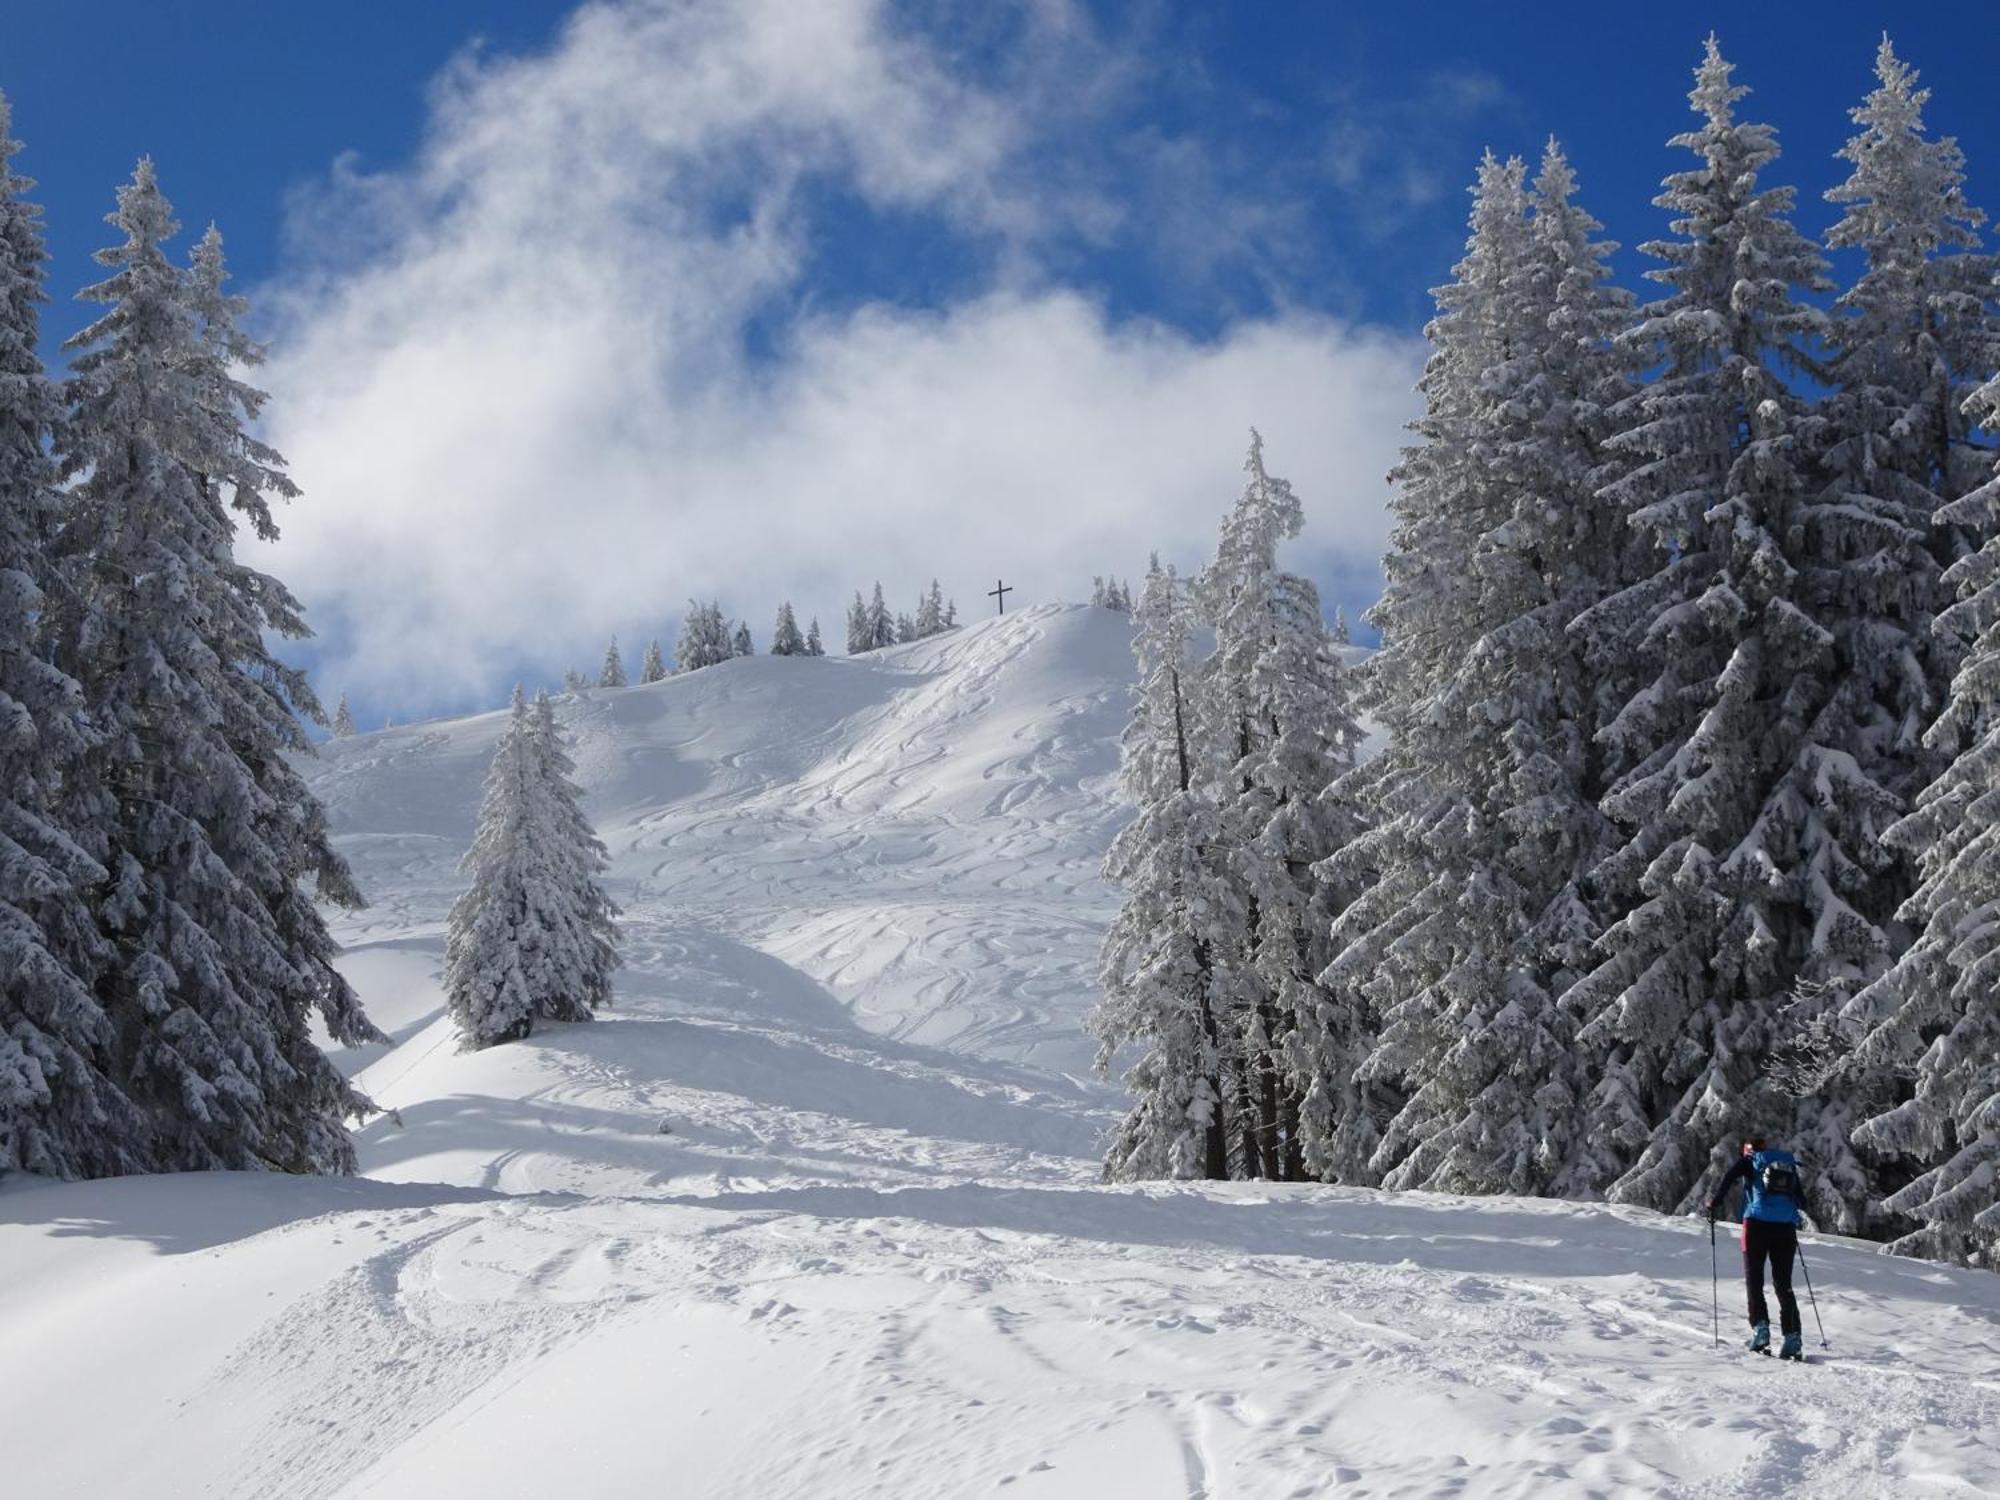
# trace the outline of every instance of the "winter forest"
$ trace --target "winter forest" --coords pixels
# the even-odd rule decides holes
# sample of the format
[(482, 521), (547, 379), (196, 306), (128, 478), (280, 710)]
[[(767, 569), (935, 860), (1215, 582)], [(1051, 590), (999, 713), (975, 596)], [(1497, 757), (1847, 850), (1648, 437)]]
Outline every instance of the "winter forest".
[[(1357, 8), (975, 8), (715, 0), (507, 1), (477, 41), (453, 18), (352, 15), (340, 94), (387, 56), (413, 80), (395, 130), (347, 118), (270, 156), (189, 146), (178, 109), (131, 108), (149, 153), (98, 203), (44, 51), (0, 99), (0, 1389), (0, 1471), (25, 1494), (410, 1495), (861, 1495), (1922, 1494), (2000, 1470), (2000, 252), (1979, 197), (1990, 135), (1929, 28), (1838, 27), (1850, 72), (1764, 82), (1774, 39), (1633, 36), (1611, 130), (1599, 78), (1565, 89), (1481, 6), (1449, 47)], [(325, 32), (310, 7), (271, 15), (289, 55)]]
[[(1245, 1177), (1589, 1198), (1695, 1212), (1748, 1133), (1796, 1143), (1815, 1221), (1914, 1252), (1990, 1264), (2000, 1230), (2000, 933), (1994, 928), (2000, 488), (1991, 429), (2000, 428), (2000, 291), (1953, 144), (1924, 130), (1925, 92), (1885, 39), (1832, 202), (1843, 210), (1825, 249), (1857, 252), (1855, 278), (1836, 287), (1825, 253), (1794, 230), (1775, 141), (1712, 39), (1693, 88), (1688, 167), (1664, 182), (1650, 299), (1611, 283), (1604, 244), (1555, 141), (1534, 168), (1488, 155), (1478, 171), (1465, 256), (1438, 295), (1420, 420), (1399, 470), (1378, 653), (1351, 669), (1324, 626), (1311, 583), (1279, 569), (1276, 543), (1300, 529), (1301, 505), (1252, 445), (1248, 483), (1210, 564), (1190, 581), (1154, 566), (1135, 613), (1143, 693), (1126, 741), (1125, 792), (1140, 811), (1110, 858), (1128, 899), (1107, 946), (1097, 1029), (1107, 1057), (1136, 1041), (1132, 1109), (1105, 1166), (1109, 1177)], [(1357, 765), (1362, 711), (1389, 730), (1385, 753)]]
[[(1421, 410), (1391, 481), (1395, 524), (1369, 650), (1280, 555), (1310, 510), (1250, 434), (1245, 483), (1207, 563), (1185, 572), (1154, 557), (1138, 589), (1099, 575), (1090, 602), (1130, 616), (1138, 674), (1117, 785), (1127, 809), (1103, 871), (1120, 896), (1087, 1029), (1128, 1097), (1103, 1165), (1107, 1180), (1245, 1179), (1591, 1200), (1694, 1213), (1749, 1133), (1793, 1143), (1816, 1225), (1929, 1257), (1992, 1267), (2000, 1230), (2000, 486), (2000, 285), (1954, 142), (1928, 133), (1917, 75), (1884, 40), (1830, 199), (1841, 215), (1822, 246), (1799, 233), (1776, 142), (1713, 39), (1697, 71), (1644, 296), (1613, 282), (1607, 244), (1562, 149), (1479, 162), (1464, 256), (1436, 294)], [(342, 1174), (356, 1167), (347, 1123), (374, 1108), (321, 1049), (385, 1041), (338, 968), (326, 916), (364, 902), (303, 774), (315, 726), (356, 735), (345, 695), (331, 717), (278, 645), (309, 634), (300, 602), (236, 555), (233, 538), (273, 536), (296, 486), (259, 432), (258, 360), (213, 227), (186, 254), (150, 159), (117, 194), (94, 322), (65, 345), (67, 373), (50, 373), (39, 350), (45, 269), (37, 212), (0, 104), (0, 1168), (64, 1179), (211, 1168)], [(557, 708), (632, 682), (615, 638), (595, 675), (568, 669), (561, 698), (515, 690), (448, 921), (441, 985), (464, 1047), (515, 1041), (613, 1004), (620, 919)], [(756, 654), (749, 625), (692, 600), (669, 653), (650, 639), (635, 679), (647, 686)], [(907, 613), (856, 591), (844, 625), (850, 656), (953, 633), (959, 611), (934, 579)], [(782, 603), (767, 654), (821, 659), (821, 629)]]

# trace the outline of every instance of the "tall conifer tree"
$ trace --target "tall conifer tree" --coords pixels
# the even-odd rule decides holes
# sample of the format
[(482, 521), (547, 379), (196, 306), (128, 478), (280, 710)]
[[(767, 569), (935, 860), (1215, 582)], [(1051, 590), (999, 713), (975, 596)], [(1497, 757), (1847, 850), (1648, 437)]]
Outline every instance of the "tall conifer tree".
[[(1938, 628), (1955, 640), (1961, 660), (1944, 713), (1928, 732), (1929, 747), (1951, 757), (1944, 773), (1921, 794), (1913, 811), (1888, 831), (1891, 843), (1916, 855), (1923, 880), (1900, 914), (1921, 929), (1917, 940), (1890, 972), (1855, 996), (1844, 1018), (1861, 1029), (1844, 1071), (1912, 1081), (1907, 1096), (1890, 1101), (1857, 1129), (1860, 1145), (1916, 1173), (1884, 1205), (1916, 1226), (1892, 1248), (2000, 1268), (2000, 931), (1993, 918), (2000, 905), (2000, 467), (1987, 484), (1943, 509), (1942, 522), (1989, 538), (1982, 549), (1961, 559), (1944, 576), (1958, 598), (1939, 618)], [(2000, 433), (2000, 375), (1971, 401), (1971, 410)]]
[(1350, 1170), (1357, 1127), (1369, 1133), (1348, 1078), (1356, 1063), (1358, 992), (1321, 982), (1342, 887), (1316, 877), (1315, 868), (1362, 830), (1358, 812), (1344, 796), (1326, 791), (1354, 769), (1362, 734), (1353, 716), (1345, 667), (1333, 649), (1312, 583), (1278, 567), (1278, 546), (1301, 531), (1304, 512), (1289, 482), (1266, 471), (1261, 439), (1253, 430), (1243, 493), (1223, 523), (1216, 559), (1200, 579), (1199, 596), (1215, 631), (1215, 651), (1202, 668), (1200, 703), (1217, 809), (1217, 910), (1237, 919), (1212, 940), (1229, 1028), (1225, 1056), (1240, 1131), (1235, 1146), (1242, 1175), (1290, 1181)]
[[(1505, 924), (1506, 894), (1496, 890), (1485, 811), (1468, 799), (1462, 719), (1447, 725), (1438, 716), (1440, 697), (1464, 671), (1493, 613), (1474, 563), (1482, 542), (1512, 518), (1516, 496), (1500, 467), (1487, 383), (1520, 343), (1522, 274), (1530, 235), (1524, 165), (1485, 155), (1473, 186), (1469, 241), (1452, 283), (1435, 291), (1438, 313), (1425, 330), (1431, 349), (1420, 386), (1425, 406), (1398, 468), (1386, 589), (1368, 617), (1382, 631), (1383, 645), (1362, 674), (1364, 700), (1392, 731), (1388, 749), (1351, 780), (1373, 826), (1327, 861), (1326, 875), (1356, 894), (1335, 922), (1337, 953), (1324, 982), (1367, 997), (1374, 1041), (1355, 1078), (1391, 1123), (1367, 1166), (1373, 1174), (1394, 1173), (1445, 1117), (1447, 1083), (1438, 1078), (1437, 1060), (1461, 1037), (1453, 1017), (1505, 989), (1504, 953), (1477, 940)], [(1430, 1179), (1436, 1164), (1419, 1156), (1406, 1173), (1415, 1183)], [(1489, 732), (1478, 747), (1484, 756), (1496, 742)]]
[[(1962, 155), (1954, 141), (1928, 139), (1921, 114), (1928, 95), (1884, 37), (1876, 57), (1877, 87), (1851, 115), (1860, 129), (1840, 153), (1853, 172), (1828, 198), (1845, 209), (1828, 243), (1863, 254), (1862, 275), (1840, 296), (1828, 328), (1825, 377), (1830, 388), (1809, 428), (1820, 484), (1804, 511), (1800, 602), (1832, 633), (1834, 654), (1827, 697), (1811, 725), (1801, 780), (1810, 775), (1815, 823), (1812, 877), (1837, 892), (1841, 903), (1815, 934), (1791, 1020), (1809, 1055), (1796, 1138), (1815, 1161), (1845, 1162), (1856, 1124), (1894, 1100), (1899, 1080), (1863, 1070), (1848, 1045), (1873, 1004), (1864, 1002), (1842, 1019), (1845, 1002), (1879, 975), (1895, 954), (1886, 925), (1916, 883), (1885, 831), (1938, 768), (1921, 735), (1946, 697), (1961, 641), (1931, 624), (1942, 599), (1941, 570), (1966, 555), (1977, 534), (1940, 520), (1941, 512), (1984, 479), (1987, 454), (1971, 444), (1966, 398), (2000, 362), (2000, 328), (1990, 293), (1993, 258), (1977, 253), (1980, 213), (1964, 201)], [(1876, 1213), (1877, 1183), (1856, 1163), (1831, 1181), (1844, 1197), (1837, 1214), (1820, 1205), (1830, 1225), (1862, 1229)]]
[(1105, 878), (1124, 888), (1125, 901), (1106, 935), (1101, 964), (1102, 997), (1087, 1023), (1099, 1042), (1098, 1066), (1106, 1070), (1123, 1047), (1139, 1048), (1125, 1080), (1134, 1102), (1113, 1139), (1104, 1167), (1107, 1180), (1228, 1177), (1229, 1127), (1221, 1076), (1222, 1039), (1214, 992), (1216, 974), (1204, 894), (1210, 884), (1205, 849), (1215, 836), (1213, 809), (1204, 782), (1208, 761), (1200, 742), (1194, 697), (1193, 611), (1186, 587), (1154, 558), (1135, 617), (1134, 647), (1140, 686), (1123, 743), (1121, 790), (1137, 812), (1106, 855)]
[(1378, 861), (1391, 887), (1409, 894), (1398, 908), (1367, 892), (1342, 930), (1352, 943), (1331, 975), (1366, 985), (1383, 1014), (1384, 1045), (1361, 1073), (1404, 1094), (1372, 1162), (1392, 1186), (1524, 1193), (1548, 1190), (1565, 1162), (1578, 1089), (1557, 997), (1588, 957), (1596, 925), (1584, 885), (1609, 843), (1590, 752), (1597, 681), (1569, 624), (1628, 577), (1628, 528), (1596, 492), (1606, 479), (1607, 408), (1629, 392), (1610, 342), (1629, 317), (1629, 299), (1610, 287), (1597, 223), (1574, 202), (1574, 174), (1551, 141), (1531, 192), (1516, 193), (1520, 170), (1487, 161), (1475, 190), (1474, 237), (1457, 286), (1443, 291), (1421, 444), (1405, 460), (1407, 534), (1445, 538), (1467, 558), (1460, 578), (1428, 578), (1418, 558), (1397, 556), (1383, 616), (1404, 622), (1412, 638), (1390, 646), (1379, 686), (1401, 739), (1375, 784), (1384, 826), (1327, 868), (1355, 882)]
[(0, 94), (0, 1171), (22, 1170), (60, 1177), (93, 1176), (148, 1167), (147, 1123), (125, 1094), (116, 1070), (115, 1029), (93, 986), (110, 952), (95, 926), (88, 895), (106, 873), (85, 847), (95, 841), (63, 816), (56, 799), (64, 782), (80, 774), (87, 746), (79, 684), (46, 659), (40, 622), (63, 606), (65, 585), (49, 557), (59, 497), (44, 447), (61, 407), (37, 353), (45, 251), (38, 208), (24, 197), (34, 184), (14, 170), (10, 105)]
[[(1598, 607), (1584, 624), (1605, 652), (1634, 665), (1641, 683), (1599, 735), (1616, 774), (1603, 803), (1622, 844), (1597, 872), (1617, 917), (1599, 944), (1605, 958), (1570, 993), (1591, 1091), (1581, 1122), (1593, 1155), (1572, 1186), (1667, 1210), (1696, 1205), (1743, 1131), (1789, 1132), (1790, 1107), (1761, 1071), (1780, 1033), (1779, 1016), (1819, 934), (1834, 930), (1844, 952), (1867, 952), (1883, 939), (1823, 873), (1837, 855), (1814, 813), (1811, 727), (1826, 701), (1835, 635), (1802, 605), (1801, 549), (1812, 474), (1800, 441), (1807, 409), (1793, 381), (1825, 319), (1799, 295), (1826, 288), (1820, 255), (1791, 225), (1792, 190), (1759, 186), (1759, 176), (1779, 155), (1772, 128), (1736, 119), (1742, 89), (1711, 37), (1690, 98), (1700, 126), (1674, 139), (1700, 163), (1668, 178), (1658, 204), (1672, 214), (1676, 238), (1644, 247), (1666, 265), (1647, 274), (1668, 289), (1623, 340), (1636, 365), (1659, 364), (1659, 376), (1622, 405), (1616, 444), (1634, 466), (1606, 491), (1660, 547), (1664, 565)], [(1837, 1200), (1845, 1163), (1823, 1161), (1814, 1207)]]
[(335, 949), (305, 882), (337, 906), (361, 901), (292, 759), (311, 750), (296, 714), (321, 715), (304, 675), (270, 655), (265, 637), (307, 635), (298, 605), (283, 585), (234, 559), (236, 524), (275, 537), (269, 499), (296, 495), (278, 456), (247, 433), (265, 397), (235, 375), (260, 354), (234, 326), (242, 304), (224, 291), (219, 237), (205, 238), (191, 272), (174, 267), (163, 249), (176, 228), (149, 161), (142, 162), (110, 218), (123, 240), (97, 257), (114, 274), (84, 294), (107, 311), (68, 345), (77, 351), (56, 447), (70, 488), (62, 548), (78, 582), (75, 601), (56, 610), (59, 659), (81, 683), (88, 713), (103, 735), (68, 791), (108, 874), (98, 911), (113, 954), (96, 987), (114, 1031), (111, 1056), (149, 1122), (133, 1158), (157, 1169), (270, 1167), (294, 1171), (352, 1170), (353, 1151), (341, 1119), (365, 1105), (312, 1042), (307, 1019), (317, 1010), (336, 1041), (380, 1040), (332, 960)]

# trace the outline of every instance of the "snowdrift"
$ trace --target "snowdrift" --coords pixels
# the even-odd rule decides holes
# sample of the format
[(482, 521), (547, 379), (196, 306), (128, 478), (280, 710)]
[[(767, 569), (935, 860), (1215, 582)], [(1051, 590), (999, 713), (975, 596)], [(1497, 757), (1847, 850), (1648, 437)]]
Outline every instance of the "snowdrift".
[(312, 774), (372, 906), (343, 923), (344, 966), (395, 1043), (339, 1054), (388, 1115), (361, 1131), (362, 1178), (334, 1182), (223, 1174), (0, 1189), (0, 1446), (8, 1496), (1102, 1496), (1967, 1494), (2000, 1491), (2000, 1281), (1818, 1240), (1806, 1246), (1831, 1346), (1801, 1369), (1734, 1352), (1741, 1298), (1722, 1242), (1723, 1351), (1712, 1348), (1707, 1226), (1597, 1206), (1243, 1185), (1106, 1188), (1095, 1184), (1097, 1143), (1118, 1109), (1078, 1030), (1113, 897), (1095, 873), (1120, 814), (1110, 794), (1131, 666), (1124, 620), (1101, 610), (1044, 608), (858, 659), (737, 661), (648, 687), (593, 691), (564, 707), (592, 813), (611, 850), (629, 957), (613, 1012), (481, 1054), (458, 1054), (437, 1007), (441, 931), (501, 714), (399, 729), (331, 745)]

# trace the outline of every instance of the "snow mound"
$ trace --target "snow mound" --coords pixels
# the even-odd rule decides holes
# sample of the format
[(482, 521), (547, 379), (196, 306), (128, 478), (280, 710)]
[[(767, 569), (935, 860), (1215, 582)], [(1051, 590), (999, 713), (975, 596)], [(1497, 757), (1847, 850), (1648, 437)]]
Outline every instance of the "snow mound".
[[(742, 659), (647, 687), (593, 691), (563, 706), (590, 809), (611, 851), (628, 957), (613, 1012), (478, 1054), (459, 1054), (439, 1009), (440, 935), (503, 714), (391, 730), (331, 745), (311, 774), (373, 907), (342, 921), (343, 966), (394, 1043), (341, 1054), (368, 1092), (395, 1110), (361, 1132), (362, 1179), (326, 1181), (226, 1174), (0, 1188), (0, 1430), (10, 1496), (224, 1496), (1088, 1496), (1969, 1494), (2000, 1487), (2000, 1281), (1815, 1239), (1807, 1250), (1832, 1348), (1801, 1369), (1712, 1347), (1707, 1227), (1609, 1207), (1239, 1184), (1100, 1187), (1096, 1152), (1119, 1099), (1091, 1076), (1080, 1026), (1113, 896), (1096, 872), (1122, 814), (1110, 794), (1131, 669), (1126, 621), (1103, 610), (1045, 607), (858, 659)], [(1728, 1242), (1721, 1245), (1723, 1339), (1740, 1336)]]

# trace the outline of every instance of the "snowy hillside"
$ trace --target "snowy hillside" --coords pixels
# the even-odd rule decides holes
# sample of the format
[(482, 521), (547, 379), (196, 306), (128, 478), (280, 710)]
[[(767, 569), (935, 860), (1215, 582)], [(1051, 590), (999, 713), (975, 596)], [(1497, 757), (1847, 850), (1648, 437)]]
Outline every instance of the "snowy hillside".
[[(616, 1011), (479, 1054), (459, 1055), (439, 1014), (441, 931), (502, 715), (389, 731), (331, 745), (312, 775), (372, 907), (342, 924), (346, 969), (394, 1043), (341, 1056), (390, 1116), (362, 1130), (357, 1181), (218, 1175), (0, 1189), (0, 1442), (8, 1495), (171, 1496), (1171, 1496), (1956, 1495), (2000, 1492), (2000, 1280), (1815, 1240), (1806, 1249), (1832, 1347), (1803, 1369), (1711, 1349), (1707, 1227), (1628, 1209), (1254, 1185), (1100, 1188), (1095, 1160), (1119, 1096), (1091, 1077), (1080, 1025), (1113, 895), (1095, 873), (1120, 814), (1110, 794), (1131, 668), (1125, 621), (1107, 611), (1043, 608), (860, 660), (744, 659), (648, 687), (593, 692), (564, 709), (627, 935)], [(1722, 1244), (1724, 1338), (1739, 1336), (1728, 1242)]]

